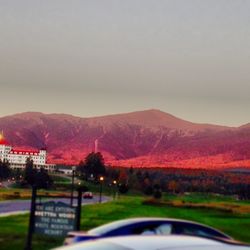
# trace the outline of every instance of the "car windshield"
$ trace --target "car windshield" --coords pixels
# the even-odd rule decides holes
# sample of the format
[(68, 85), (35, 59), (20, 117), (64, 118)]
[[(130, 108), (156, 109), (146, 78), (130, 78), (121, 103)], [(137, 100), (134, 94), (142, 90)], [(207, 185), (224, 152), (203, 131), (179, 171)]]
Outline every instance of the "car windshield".
[(129, 224), (128, 221), (124, 220), (125, 221), (121, 220), (123, 221), (118, 221), (110, 223), (100, 226), (88, 231), (89, 234), (96, 235), (101, 235), (106, 234), (106, 233), (111, 231), (112, 230), (117, 229), (117, 228), (125, 226)]

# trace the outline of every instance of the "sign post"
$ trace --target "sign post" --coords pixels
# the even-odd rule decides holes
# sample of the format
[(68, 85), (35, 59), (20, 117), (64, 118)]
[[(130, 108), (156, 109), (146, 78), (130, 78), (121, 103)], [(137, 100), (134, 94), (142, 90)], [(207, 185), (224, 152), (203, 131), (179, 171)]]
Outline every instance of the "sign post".
[(80, 231), (80, 226), (81, 216), (81, 212), (82, 196), (82, 191), (80, 188), (78, 191), (78, 200), (77, 198), (78, 202), (77, 209), (76, 216), (77, 214), (76, 226), (76, 230), (79, 231)]
[(72, 168), (72, 176), (71, 191), (71, 207), (73, 205), (73, 201), (74, 189), (74, 180), (76, 167), (74, 165)]
[(31, 250), (32, 248), (32, 238), (34, 227), (34, 221), (35, 209), (36, 205), (35, 203), (37, 194), (37, 190), (35, 186), (33, 186), (32, 189), (31, 206), (30, 211), (29, 226), (27, 238), (26, 245), (24, 249), (27, 250)]

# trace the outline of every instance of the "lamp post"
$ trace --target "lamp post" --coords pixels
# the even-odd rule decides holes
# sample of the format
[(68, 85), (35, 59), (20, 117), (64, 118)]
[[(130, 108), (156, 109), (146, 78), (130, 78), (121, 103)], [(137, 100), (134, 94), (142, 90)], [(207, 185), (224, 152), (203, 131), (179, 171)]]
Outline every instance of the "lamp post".
[(104, 179), (104, 178), (102, 175), (99, 179), (100, 183), (100, 190), (99, 199), (99, 203), (103, 202), (102, 201), (102, 187)]
[(116, 192), (117, 181), (115, 180), (113, 180), (113, 187), (114, 185), (113, 190), (113, 200), (115, 200)]
[(73, 201), (74, 187), (74, 180), (76, 167), (74, 165), (72, 168), (72, 177), (71, 192), (71, 202), (70, 203), (72, 207), (73, 205)]

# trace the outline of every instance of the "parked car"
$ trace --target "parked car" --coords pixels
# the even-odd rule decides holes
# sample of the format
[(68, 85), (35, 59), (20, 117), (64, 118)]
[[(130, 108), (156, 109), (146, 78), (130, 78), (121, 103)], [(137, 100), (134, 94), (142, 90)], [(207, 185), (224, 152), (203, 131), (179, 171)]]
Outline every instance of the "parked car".
[(92, 239), (107, 237), (119, 236), (132, 235), (141, 235), (139, 234), (148, 235), (168, 235), (172, 234), (179, 235), (192, 235), (204, 237), (210, 237), (226, 239), (232, 239), (231, 237), (215, 229), (202, 224), (190, 221), (176, 219), (166, 218), (136, 218), (132, 219), (128, 219), (120, 220), (103, 225), (95, 228), (86, 232), (69, 232), (65, 240), (65, 245)]
[(89, 192), (84, 192), (83, 197), (85, 199), (92, 199), (93, 197), (93, 193), (88, 191)]
[(250, 250), (250, 247), (245, 245), (235, 244), (225, 242), (222, 240), (216, 240), (193, 236), (180, 236), (173, 235), (161, 236), (157, 235), (151, 236), (141, 236), (125, 236), (105, 238), (89, 241), (62, 247), (56, 249), (59, 250), (160, 250), (199, 250)]

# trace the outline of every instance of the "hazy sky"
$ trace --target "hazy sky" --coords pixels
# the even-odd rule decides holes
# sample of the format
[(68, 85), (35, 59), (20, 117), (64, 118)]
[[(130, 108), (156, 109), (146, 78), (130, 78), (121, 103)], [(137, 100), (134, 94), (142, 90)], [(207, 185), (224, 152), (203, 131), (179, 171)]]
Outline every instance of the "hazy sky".
[(47, 113), (67, 113), (84, 117), (127, 112), (155, 108), (194, 122), (201, 122), (231, 125), (239, 125), (250, 122), (250, 0), (98, 0), (0, 0), (0, 83), (1, 91), (0, 106), (0, 116), (28, 111), (39, 111)]

